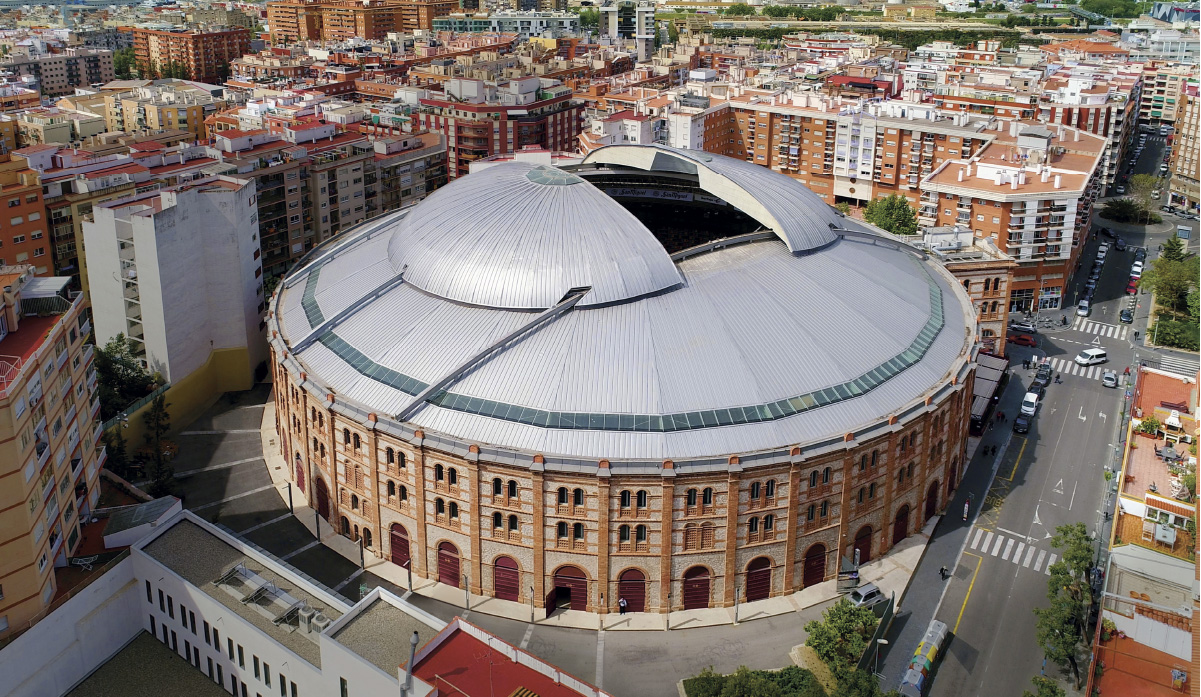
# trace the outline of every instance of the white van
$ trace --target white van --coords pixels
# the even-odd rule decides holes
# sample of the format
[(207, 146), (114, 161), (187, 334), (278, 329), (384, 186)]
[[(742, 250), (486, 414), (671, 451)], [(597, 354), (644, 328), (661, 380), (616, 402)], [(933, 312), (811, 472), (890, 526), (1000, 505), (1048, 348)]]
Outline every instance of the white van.
[(1021, 406), (1021, 414), (1029, 416), (1034, 416), (1037, 410), (1039, 399), (1039, 395), (1034, 392), (1027, 392), (1024, 397)]
[(1108, 359), (1106, 350), (1102, 348), (1090, 348), (1081, 351), (1074, 359), (1075, 363), (1082, 366), (1089, 366), (1106, 363)]

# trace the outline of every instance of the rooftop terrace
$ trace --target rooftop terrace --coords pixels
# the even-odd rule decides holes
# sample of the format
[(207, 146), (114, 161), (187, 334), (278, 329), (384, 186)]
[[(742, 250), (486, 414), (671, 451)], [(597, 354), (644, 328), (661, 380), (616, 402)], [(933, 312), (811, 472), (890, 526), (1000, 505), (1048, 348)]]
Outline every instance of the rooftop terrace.
[(71, 691), (66, 697), (159, 697), (165, 693), (164, 686), (170, 686), (169, 693), (194, 697), (228, 697), (228, 692), (147, 633), (143, 631), (122, 649)]

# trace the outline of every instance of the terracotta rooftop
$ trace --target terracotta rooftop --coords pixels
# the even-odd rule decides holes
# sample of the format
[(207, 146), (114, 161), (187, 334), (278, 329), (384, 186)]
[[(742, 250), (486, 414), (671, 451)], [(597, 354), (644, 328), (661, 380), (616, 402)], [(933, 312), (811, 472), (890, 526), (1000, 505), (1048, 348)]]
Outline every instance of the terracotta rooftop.
[(1135, 397), (1134, 408), (1148, 412), (1167, 403), (1188, 405), (1188, 410), (1179, 410), (1183, 413), (1195, 412), (1198, 404), (1198, 387), (1195, 376), (1186, 376), (1193, 378), (1193, 382), (1186, 382), (1176, 375), (1157, 370), (1142, 369), (1139, 376), (1138, 391)]
[(1175, 697), (1181, 694), (1181, 689), (1174, 689), (1172, 678), (1172, 670), (1181, 670), (1187, 674), (1187, 684), (1197, 679), (1197, 671), (1189, 662), (1137, 642), (1132, 639), (1116, 637), (1098, 646), (1097, 659), (1104, 662), (1103, 674), (1092, 683), (1102, 695), (1119, 695), (1123, 697)]
[(1184, 529), (1177, 528), (1175, 542), (1171, 545), (1155, 540), (1152, 536), (1149, 540), (1144, 523), (1146, 522), (1142, 516), (1129, 513), (1119, 513), (1116, 518), (1114, 544), (1132, 544), (1181, 559), (1187, 561), (1194, 561), (1196, 541), (1194, 536)]

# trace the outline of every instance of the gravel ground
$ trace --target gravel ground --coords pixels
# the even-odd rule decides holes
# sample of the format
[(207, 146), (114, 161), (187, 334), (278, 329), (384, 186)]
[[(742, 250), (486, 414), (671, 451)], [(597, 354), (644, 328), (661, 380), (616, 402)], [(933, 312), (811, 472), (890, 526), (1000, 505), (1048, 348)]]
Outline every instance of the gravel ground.
[[(195, 697), (228, 697), (228, 693), (218, 685), (167, 647), (143, 631), (129, 644), (93, 673), (69, 693), (67, 697), (159, 697), (165, 693)], [(164, 686), (170, 686), (170, 690), (164, 691)]]

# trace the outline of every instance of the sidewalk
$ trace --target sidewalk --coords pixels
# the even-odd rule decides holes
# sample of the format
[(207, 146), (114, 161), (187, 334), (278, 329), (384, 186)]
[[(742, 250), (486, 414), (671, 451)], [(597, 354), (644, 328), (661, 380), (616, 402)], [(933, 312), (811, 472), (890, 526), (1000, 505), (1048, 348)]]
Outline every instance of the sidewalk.
[[(569, 610), (556, 612), (548, 619), (544, 609), (521, 603), (472, 594), (431, 580), (414, 576), (411, 581), (413, 593), (470, 611), (543, 626), (610, 631), (662, 631), (666, 629), (684, 629), (734, 624), (735, 607), (677, 611), (666, 614), (655, 613), (605, 614)], [(899, 604), (925, 551), (930, 538), (941, 517), (935, 516), (916, 534), (901, 542), (881, 559), (874, 560), (860, 567), (860, 578), (863, 583), (875, 583), (886, 595), (895, 594)], [(797, 613), (840, 598), (834, 579), (788, 595), (742, 604), (738, 607), (738, 622)], [(318, 517), (298, 491), (293, 491), (293, 515), (313, 535), (320, 520), (321, 542), (356, 565), (360, 564), (360, 547)], [(260, 433), (268, 472), (283, 501), (287, 503), (289, 484), (285, 477), (286, 464), (278, 450), (274, 429), (275, 408), (272, 400), (265, 405)], [(364, 569), (402, 588), (410, 588), (409, 574), (370, 550), (366, 552)], [(980, 439), (969, 437), (968, 460), (975, 451)]]

